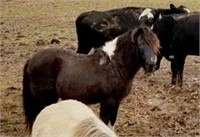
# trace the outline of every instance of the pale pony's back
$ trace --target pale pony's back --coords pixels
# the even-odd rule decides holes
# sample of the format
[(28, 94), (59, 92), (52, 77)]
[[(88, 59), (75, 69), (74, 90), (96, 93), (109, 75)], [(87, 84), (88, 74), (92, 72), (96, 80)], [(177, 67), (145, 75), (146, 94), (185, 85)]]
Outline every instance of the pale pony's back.
[(93, 111), (84, 104), (80, 102), (73, 100), (67, 100), (57, 103), (53, 104), (43, 109), (38, 115), (33, 125), (32, 132), (32, 137), (42, 137), (46, 136), (51, 137), (82, 137), (86, 136), (91, 137), (95, 136), (94, 137), (98, 135), (108, 137), (116, 137), (115, 133), (106, 126), (93, 112)]

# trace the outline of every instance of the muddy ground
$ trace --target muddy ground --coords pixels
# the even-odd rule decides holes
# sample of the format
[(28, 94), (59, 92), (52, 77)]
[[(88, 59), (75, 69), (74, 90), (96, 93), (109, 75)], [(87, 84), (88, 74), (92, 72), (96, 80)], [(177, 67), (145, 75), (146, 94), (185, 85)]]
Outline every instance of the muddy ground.
[[(55, 2), (52, 0), (46, 0), (42, 1), (36, 0), (34, 2), (29, 0), (1, 0), (1, 11), (2, 11), (0, 24), (1, 26), (1, 38), (0, 49), (1, 53), (0, 64), (1, 73), (0, 80), (0, 105), (1, 119), (0, 134), (2, 136), (24, 136), (28, 135), (25, 129), (25, 125), (22, 106), (22, 71), (25, 61), (38, 51), (42, 49), (51, 47), (70, 48), (76, 49), (77, 42), (76, 37), (74, 21), (80, 12), (93, 9), (95, 7), (98, 9), (106, 9), (110, 8), (107, 1), (100, 1), (96, 2), (87, 0), (80, 1), (70, 0), (66, 1), (62, 0)], [(146, 76), (141, 69), (134, 79), (132, 89), (129, 95), (125, 98), (120, 106), (117, 123), (116, 124), (116, 133), (121, 136), (200, 136), (200, 116), (199, 112), (200, 108), (200, 98), (199, 94), (200, 90), (200, 57), (188, 56), (186, 60), (184, 73), (183, 88), (173, 87), (170, 84), (171, 78), (170, 63), (163, 58), (160, 69), (150, 76)], [(130, 1), (126, 3), (114, 3), (113, 7), (117, 7), (129, 5)], [(61, 42), (58, 44), (50, 44), (52, 39), (56, 39)], [(91, 107), (98, 113), (98, 105), (96, 105)], [(168, 5), (169, 1), (165, 1), (160, 5), (163, 6)], [(146, 6), (152, 3), (146, 3), (142, 6)], [(136, 6), (141, 5), (141, 3), (135, 3)], [(156, 2), (151, 6), (155, 6)], [(49, 10), (53, 8), (55, 10)]]

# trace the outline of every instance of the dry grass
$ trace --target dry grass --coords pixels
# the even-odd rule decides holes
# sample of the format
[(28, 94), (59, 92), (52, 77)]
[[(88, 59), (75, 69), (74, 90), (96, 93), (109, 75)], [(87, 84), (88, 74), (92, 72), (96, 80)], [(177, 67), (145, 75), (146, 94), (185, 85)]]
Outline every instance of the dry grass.
[[(58, 45), (49, 45), (51, 46), (61, 47), (76, 46), (77, 45), (77, 41), (74, 21), (81, 12), (92, 10), (105, 10), (122, 7), (133, 6), (163, 8), (167, 8), (171, 2), (170, 0), (164, 0), (160, 1), (156, 0), (137, 0), (139, 1), (129, 0), (124, 1), (116, 0), (55, 0), (0, 0), (1, 4), (1, 18), (0, 22), (1, 32), (1, 37), (0, 49), (1, 53), (0, 60), (0, 91), (1, 97), (0, 101), (1, 119), (1, 127), (0, 129), (1, 135), (18, 136), (28, 135), (25, 129), (24, 119), (22, 111), (21, 92), (22, 71), (25, 61), (41, 48), (47, 48), (51, 40), (55, 38), (62, 42)], [(200, 75), (199, 71), (200, 66), (199, 57), (188, 57), (186, 61), (184, 75), (184, 85), (182, 89), (172, 88), (169, 83), (171, 78), (170, 65), (165, 59), (161, 65), (161, 69), (153, 75), (149, 77), (143, 76), (142, 70), (136, 77), (133, 84), (133, 90), (123, 102), (120, 108), (118, 120), (116, 127), (117, 133), (122, 136), (173, 136), (177, 135), (182, 136), (198, 136), (200, 133), (200, 117), (199, 113), (200, 105), (199, 99), (200, 81)], [(193, 11), (198, 11), (200, 6), (198, 0), (177, 0), (173, 2), (176, 5), (185, 5)], [(96, 111), (98, 111), (96, 106), (92, 108)]]
[[(90, 10), (104, 10), (129, 6), (138, 6), (147, 7), (164, 8), (168, 8), (171, 1), (167, 0), (160, 2), (153, 0), (147, 0), (149, 1), (143, 0), (138, 1), (128, 0), (124, 1), (106, 0), (101, 0), (97, 1), (91, 0), (57, 0), (56, 2), (52, 0), (42, 0), (44, 1), (36, 0), (10, 0), (12, 1), (2, 3), (1, 8), (3, 20), (7, 31), (11, 31), (14, 32), (7, 36), (10, 40), (14, 41), (18, 35), (26, 35), (26, 38), (22, 38), (21, 41), (25, 43), (35, 42), (38, 38), (47, 39), (54, 37), (64, 39), (65, 42), (67, 38), (71, 38), (76, 41), (76, 37), (75, 28), (74, 22), (77, 16), (82, 12)], [(185, 5), (189, 8), (196, 11), (199, 10), (199, 4), (197, 4), (197, 0), (178, 0), (172, 3), (179, 5)], [(8, 27), (12, 25), (14, 27)]]

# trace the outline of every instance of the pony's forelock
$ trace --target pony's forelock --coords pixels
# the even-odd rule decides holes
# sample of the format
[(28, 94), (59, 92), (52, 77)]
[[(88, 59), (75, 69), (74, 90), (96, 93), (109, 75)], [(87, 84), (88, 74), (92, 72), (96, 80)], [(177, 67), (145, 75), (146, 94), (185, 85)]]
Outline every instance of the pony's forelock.
[(146, 28), (145, 30), (144, 28), (144, 32), (143, 36), (145, 41), (152, 47), (155, 54), (159, 54), (160, 48), (161, 48), (160, 43), (160, 42), (157, 36), (150, 28)]

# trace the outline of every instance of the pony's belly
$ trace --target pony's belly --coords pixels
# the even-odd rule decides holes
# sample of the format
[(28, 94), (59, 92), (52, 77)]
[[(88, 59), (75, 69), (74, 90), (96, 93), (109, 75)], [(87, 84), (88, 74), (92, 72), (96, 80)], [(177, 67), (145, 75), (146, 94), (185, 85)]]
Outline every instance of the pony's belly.
[(62, 100), (73, 99), (80, 101), (86, 104), (93, 104), (98, 103), (105, 99), (110, 97), (110, 95), (105, 94), (100, 90), (87, 90), (83, 88), (82, 89), (74, 88), (73, 89), (65, 88), (67, 90), (59, 90), (58, 93), (59, 96)]

